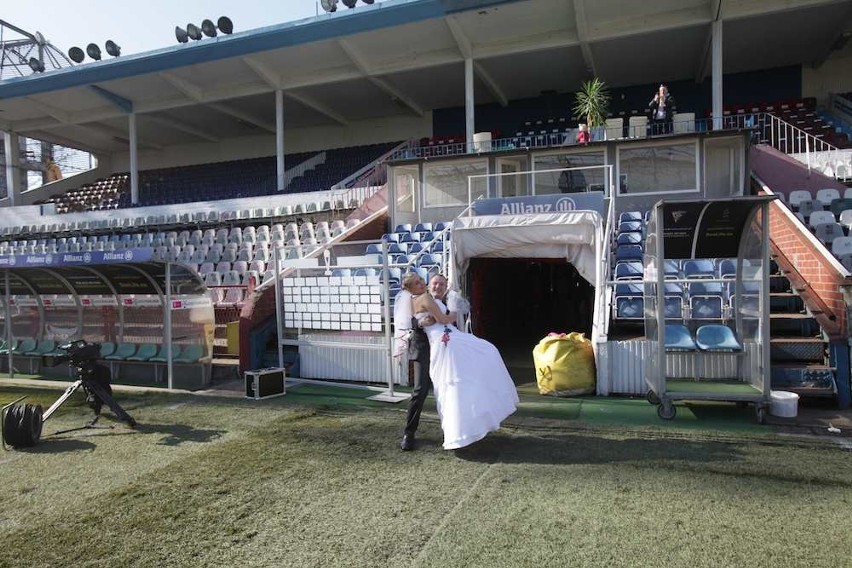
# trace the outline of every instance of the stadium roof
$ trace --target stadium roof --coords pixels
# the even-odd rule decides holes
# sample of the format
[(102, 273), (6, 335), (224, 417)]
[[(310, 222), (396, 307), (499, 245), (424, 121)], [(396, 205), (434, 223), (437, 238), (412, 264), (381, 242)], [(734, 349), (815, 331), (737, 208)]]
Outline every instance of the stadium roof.
[(128, 112), (135, 111), (140, 149), (162, 147), (275, 132), (274, 90), (283, 90), (286, 129), (351, 124), (364, 120), (397, 116), (422, 116), (433, 109), (464, 106), (464, 59), (474, 60), (476, 104), (506, 101), (577, 89), (581, 81), (596, 75), (614, 87), (689, 79), (702, 80), (710, 74), (711, 22), (722, 19), (725, 74), (799, 64), (821, 64), (852, 30), (852, 3), (848, 0), (429, 0), (389, 0), (383, 3), (273, 26), (0, 82), (0, 129), (99, 153), (127, 151)]

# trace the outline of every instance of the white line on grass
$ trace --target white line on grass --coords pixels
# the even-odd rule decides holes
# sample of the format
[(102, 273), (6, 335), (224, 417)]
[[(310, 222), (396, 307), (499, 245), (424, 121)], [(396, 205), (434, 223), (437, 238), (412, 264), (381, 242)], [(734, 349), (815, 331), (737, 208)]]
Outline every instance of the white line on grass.
[(419, 566), (425, 557), (426, 553), (437, 536), (442, 533), (450, 521), (465, 503), (469, 500), (470, 496), (476, 492), (479, 486), (490, 470), (496, 463), (496, 461), (487, 467), (471, 486), (469, 490), (443, 518), (427, 542), (423, 546), (411, 566)]

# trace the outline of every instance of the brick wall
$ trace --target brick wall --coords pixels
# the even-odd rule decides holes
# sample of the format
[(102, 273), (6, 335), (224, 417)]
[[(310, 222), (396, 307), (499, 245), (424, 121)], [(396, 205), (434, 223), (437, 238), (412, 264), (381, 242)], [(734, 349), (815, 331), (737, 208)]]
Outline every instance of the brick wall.
[[(841, 273), (831, 261), (831, 253), (823, 247), (812, 242), (795, 221), (785, 214), (786, 206), (775, 200), (770, 206), (770, 240), (776, 251), (781, 253), (775, 258), (782, 270), (793, 268), (803, 277), (805, 290), (799, 291), (805, 303), (814, 313), (815, 317), (832, 341), (845, 339), (848, 335), (846, 324), (846, 306), (839, 286), (852, 284)], [(828, 309), (827, 313), (819, 314), (819, 303), (811, 295), (816, 296)], [(802, 284), (793, 282), (794, 289)], [(792, 283), (794, 276), (788, 273)]]

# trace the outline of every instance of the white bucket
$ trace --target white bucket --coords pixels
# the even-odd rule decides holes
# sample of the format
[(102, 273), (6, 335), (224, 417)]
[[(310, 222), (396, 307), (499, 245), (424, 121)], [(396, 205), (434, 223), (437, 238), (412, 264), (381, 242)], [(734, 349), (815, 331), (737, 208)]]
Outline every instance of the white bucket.
[(771, 391), (770, 404), (770, 414), (777, 417), (785, 417), (789, 418), (797, 416), (797, 411), (799, 396), (798, 394), (786, 391)]

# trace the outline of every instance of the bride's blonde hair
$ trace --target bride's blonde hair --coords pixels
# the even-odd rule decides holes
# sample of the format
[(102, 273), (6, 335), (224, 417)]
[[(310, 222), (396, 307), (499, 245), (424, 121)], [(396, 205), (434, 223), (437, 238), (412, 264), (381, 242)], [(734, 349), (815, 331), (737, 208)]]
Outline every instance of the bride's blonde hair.
[(416, 280), (423, 280), (418, 273), (414, 272), (409, 272), (404, 275), (402, 282), (402, 288), (406, 290), (410, 290), (411, 284)]

